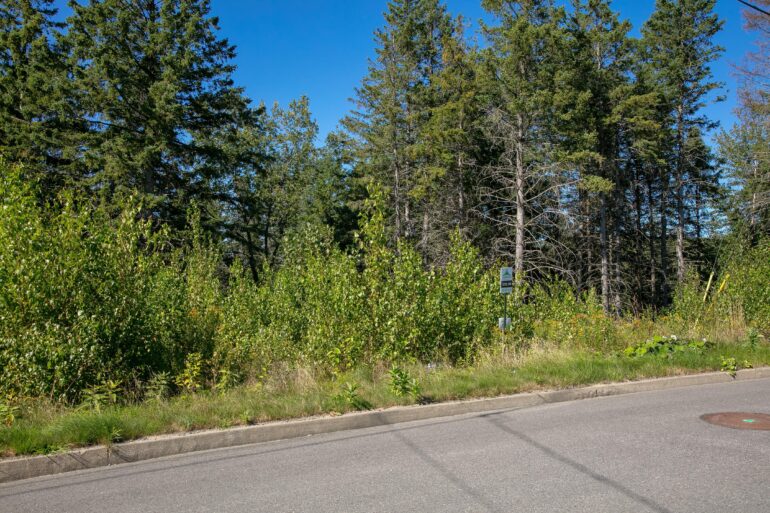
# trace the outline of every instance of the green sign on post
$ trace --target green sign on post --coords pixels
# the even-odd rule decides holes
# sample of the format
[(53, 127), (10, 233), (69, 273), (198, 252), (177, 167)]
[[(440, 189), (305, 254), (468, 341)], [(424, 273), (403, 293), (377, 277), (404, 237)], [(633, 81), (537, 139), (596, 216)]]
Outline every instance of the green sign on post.
[(513, 290), (513, 269), (510, 267), (502, 267), (500, 270), (500, 292), (504, 298), (504, 314), (503, 318), (499, 320), (499, 327), (503, 332), (510, 326), (510, 320), (507, 315), (507, 296), (511, 294)]
[(510, 267), (502, 267), (500, 270), (500, 293), (506, 295), (512, 293), (513, 289), (513, 269)]

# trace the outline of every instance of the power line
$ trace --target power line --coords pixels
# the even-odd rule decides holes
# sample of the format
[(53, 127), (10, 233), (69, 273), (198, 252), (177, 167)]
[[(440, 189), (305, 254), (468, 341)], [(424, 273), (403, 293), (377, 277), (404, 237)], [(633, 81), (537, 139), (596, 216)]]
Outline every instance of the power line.
[(757, 11), (770, 17), (770, 12), (764, 10), (758, 7), (743, 0), (739, 0), (737, 1)]

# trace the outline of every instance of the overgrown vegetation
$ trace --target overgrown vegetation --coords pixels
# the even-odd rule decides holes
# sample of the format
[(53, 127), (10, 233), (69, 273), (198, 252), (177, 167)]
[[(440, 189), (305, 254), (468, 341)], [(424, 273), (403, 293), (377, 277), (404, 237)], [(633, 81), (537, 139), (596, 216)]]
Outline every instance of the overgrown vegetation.
[[(254, 107), (232, 80), (234, 48), (220, 37), (208, 0), (141, 2), (98, 0), (71, 3), (71, 15), (60, 24), (51, 0), (9, 0), (0, 12), (0, 153), (0, 254), (0, 452), (24, 454), (95, 442), (109, 443), (154, 433), (251, 423), (264, 420), (711, 369), (729, 372), (770, 363), (770, 210), (768, 149), (767, 52), (750, 55), (741, 90), (739, 124), (718, 137), (720, 161), (706, 143), (714, 123), (701, 112), (720, 87), (709, 70), (722, 51), (713, 39), (721, 27), (712, 0), (659, 0), (638, 41), (607, 0), (576, 0), (570, 10), (548, 1), (482, 1), (495, 21), (481, 30), (487, 44), (477, 49), (440, 0), (389, 1), (375, 56), (356, 96), (356, 108), (320, 148), (307, 97), (283, 107)], [(504, 264), (515, 268), (510, 331), (498, 332), (497, 268)], [(760, 29), (759, 49), (767, 48), (767, 19), (750, 15), (749, 28)]]
[(405, 365), (400, 369), (419, 385), (419, 395), (395, 393), (392, 374), (386, 366), (362, 367), (339, 375), (337, 379), (327, 379), (313, 370), (299, 367), (276, 374), (264, 382), (238, 387), (224, 393), (205, 389), (193, 395), (182, 395), (167, 399), (90, 408), (67, 408), (60, 404), (27, 399), (16, 401), (17, 419), (0, 429), (0, 455), (44, 454), (74, 447), (99, 443), (105, 444), (165, 433), (246, 425), (272, 420), (322, 414), (336, 415), (345, 412), (410, 404), (490, 396), (536, 390), (562, 388), (604, 382), (676, 375), (692, 372), (724, 370), (721, 354), (729, 352), (736, 361), (760, 366), (770, 364), (770, 346), (763, 344), (754, 349), (728, 344), (717, 344), (701, 352), (679, 352), (665, 359), (654, 356), (630, 358), (619, 354), (606, 356), (593, 352), (561, 349), (540, 342), (526, 351), (516, 351), (506, 346), (495, 346), (482, 353), (474, 364), (461, 367), (446, 366)]
[[(424, 266), (418, 254), (406, 244), (391, 249), (385, 242), (383, 215), (376, 190), (372, 192), (355, 249), (347, 253), (333, 244), (329, 233), (310, 229), (295, 239), (287, 239), (283, 265), (263, 269), (261, 282), (255, 282), (237, 260), (225, 269), (221, 252), (194, 224), (187, 232), (188, 244), (171, 244), (167, 230), (155, 230), (132, 200), (117, 215), (100, 204), (65, 194), (52, 205), (38, 205), (34, 183), (26, 179), (23, 168), (5, 165), (0, 186), (0, 356), (0, 416), (7, 451), (26, 453), (74, 444), (122, 440), (146, 434), (320, 413), (517, 391), (534, 386), (568, 386), (604, 380), (666, 374), (684, 369), (722, 369), (733, 374), (738, 368), (768, 363), (767, 325), (769, 244), (761, 244), (734, 258), (723, 275), (704, 284), (692, 278), (677, 293), (672, 308), (663, 315), (620, 320), (604, 315), (600, 299), (590, 292), (577, 297), (568, 285), (555, 279), (526, 288), (509, 306), (515, 320), (504, 335), (496, 329), (500, 306), (495, 269), (487, 270), (474, 246), (455, 236), (449, 259), (442, 268)], [(18, 442), (24, 432), (50, 441)], [(162, 412), (160, 420), (139, 419), (155, 409)], [(215, 403), (226, 396), (227, 416)], [(236, 398), (246, 398), (247, 404), (236, 407)], [(545, 368), (554, 356), (554, 369)]]

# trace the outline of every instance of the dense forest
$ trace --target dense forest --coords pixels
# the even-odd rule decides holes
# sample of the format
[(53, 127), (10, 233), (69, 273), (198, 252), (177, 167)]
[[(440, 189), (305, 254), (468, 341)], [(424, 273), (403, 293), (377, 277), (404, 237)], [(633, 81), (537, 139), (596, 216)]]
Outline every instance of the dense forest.
[[(71, 3), (72, 15), (60, 22), (51, 0), (3, 0), (0, 4), (0, 356), (0, 393), (78, 401), (83, 391), (111, 379), (132, 390), (164, 378), (181, 389), (263, 380), (281, 366), (309, 363), (332, 375), (366, 362), (435, 361), (464, 364), (499, 338), (500, 301), (494, 278), (499, 264), (516, 270), (510, 345), (538, 338), (612, 349), (619, 319), (638, 319), (683, 331), (728, 322), (733, 329), (770, 334), (770, 16), (745, 8), (745, 23), (758, 43), (735, 68), (741, 83), (737, 125), (724, 128), (704, 114), (704, 106), (722, 98), (710, 67), (724, 51), (713, 40), (723, 24), (714, 11), (715, 0), (658, 0), (638, 39), (608, 0), (482, 0), (494, 21), (471, 34), (465, 20), (436, 0), (391, 0), (375, 37), (376, 49), (342, 125), (321, 143), (308, 98), (300, 97), (286, 106), (254, 104), (233, 80), (235, 47), (222, 37), (208, 0), (93, 0)], [(753, 0), (758, 7), (770, 8), (770, 0)]]

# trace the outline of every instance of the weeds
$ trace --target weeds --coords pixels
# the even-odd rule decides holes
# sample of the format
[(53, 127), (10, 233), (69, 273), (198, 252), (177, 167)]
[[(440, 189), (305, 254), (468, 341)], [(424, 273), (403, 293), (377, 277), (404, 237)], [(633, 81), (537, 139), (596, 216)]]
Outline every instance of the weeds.
[(4, 424), (5, 426), (9, 427), (13, 425), (20, 411), (19, 407), (13, 405), (0, 402), (0, 423)]
[(735, 378), (737, 373), (738, 367), (737, 360), (733, 357), (727, 357), (721, 356), (721, 363), (720, 367), (721, 371), (728, 373), (731, 377)]
[(625, 349), (623, 355), (630, 357), (639, 357), (649, 355), (664, 357), (670, 357), (675, 354), (688, 351), (693, 352), (702, 352), (704, 348), (712, 346), (706, 339), (698, 340), (679, 340), (675, 334), (669, 336), (655, 336), (648, 340)]
[(160, 372), (152, 375), (149, 380), (145, 388), (145, 398), (148, 400), (157, 401), (161, 401), (169, 397), (171, 392), (171, 379), (169, 373), (165, 372)]
[(359, 385), (354, 383), (346, 382), (342, 385), (342, 389), (340, 393), (334, 396), (334, 400), (355, 410), (368, 410), (372, 408), (371, 404), (359, 395)]
[(420, 387), (416, 379), (410, 375), (407, 371), (399, 367), (392, 367), (389, 371), (390, 380), (389, 385), (391, 392), (398, 397), (411, 397), (416, 398), (420, 396)]
[[(369, 368), (352, 369), (338, 380), (304, 381), (291, 374), (280, 389), (263, 386), (240, 386), (217, 394), (201, 389), (197, 394), (172, 397), (166, 400), (122, 405), (103, 405), (100, 410), (67, 408), (44, 402), (33, 403), (20, 409), (13, 425), (0, 427), (0, 454), (14, 455), (43, 453), (98, 443), (105, 444), (169, 432), (234, 426), (327, 413), (490, 396), (536, 390), (572, 387), (611, 381), (629, 380), (721, 369), (722, 355), (729, 354), (741, 368), (770, 364), (770, 346), (762, 345), (753, 351), (736, 344), (716, 343), (699, 351), (674, 352), (670, 358), (646, 357), (604, 356), (595, 352), (569, 350), (555, 346), (540, 345), (523, 354), (496, 353), (471, 366), (457, 367), (445, 365), (430, 371), (419, 365), (400, 367), (395, 381), (387, 370), (381, 374)], [(402, 395), (398, 396), (392, 388), (394, 382), (401, 382)]]
[(203, 359), (201, 354), (196, 352), (186, 356), (184, 368), (180, 374), (176, 377), (176, 384), (186, 393), (190, 394), (194, 393), (200, 389), (202, 385), (203, 363)]

